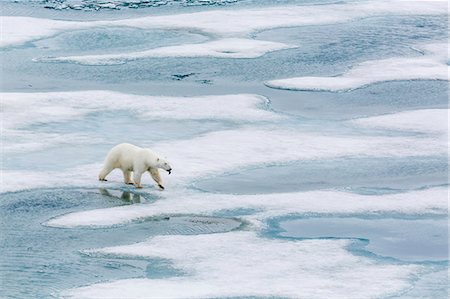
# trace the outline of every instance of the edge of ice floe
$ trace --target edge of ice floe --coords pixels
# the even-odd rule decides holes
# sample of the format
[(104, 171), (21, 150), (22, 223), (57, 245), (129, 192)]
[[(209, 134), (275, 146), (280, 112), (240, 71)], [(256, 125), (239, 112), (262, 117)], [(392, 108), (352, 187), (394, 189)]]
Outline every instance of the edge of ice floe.
[(16, 45), (57, 34), (65, 30), (73, 30), (105, 26), (122, 26), (146, 29), (194, 29), (224, 37), (242, 37), (254, 31), (259, 30), (307, 25), (313, 25), (330, 24), (368, 17), (387, 14), (414, 15), (446, 15), (446, 2), (438, 1), (409, 1), (407, 6), (404, 1), (372, 1), (341, 3), (336, 4), (272, 7), (255, 9), (219, 10), (159, 16), (152, 16), (130, 19), (107, 21), (95, 21), (75, 22), (25, 17), (2, 16), (3, 36), (0, 46), (4, 47)]
[[(236, 232), (189, 236), (174, 235), (153, 237), (145, 242), (91, 250), (90, 252), (115, 256), (162, 258), (171, 260), (176, 268), (190, 274), (166, 279), (128, 279), (101, 283), (67, 290), (62, 293), (63, 297), (90, 298), (114, 298), (121, 297), (148, 298), (149, 294), (156, 298), (199, 298), (253, 296), (259, 297), (276, 296), (292, 298), (306, 297), (315, 299), (334, 296), (350, 298), (375, 297), (390, 295), (400, 292), (411, 285), (410, 279), (424, 270), (420, 265), (400, 264), (391, 265), (360, 256), (356, 256), (347, 251), (348, 240), (287, 240), (260, 238), (256, 232)], [(370, 281), (369, 287), (361, 288), (361, 284)], [(335, 275), (329, 276), (331, 270)], [(272, 285), (278, 285), (275, 290)], [(215, 270), (211, 276), (211, 269)]]
[[(418, 214), (445, 215), (448, 211), (447, 203), (448, 187), (435, 187), (430, 189), (378, 196), (361, 195), (336, 191), (319, 191), (249, 195), (201, 194), (179, 194), (173, 193), (154, 203), (143, 205), (124, 206), (71, 213), (50, 219), (45, 225), (55, 227), (66, 228), (94, 226), (98, 227), (119, 225), (151, 217), (157, 217), (163, 215), (176, 215), (189, 214), (210, 215), (229, 210), (244, 208), (255, 210), (253, 214), (239, 217), (259, 227), (269, 219), (285, 215), (320, 214), (358, 214), (362, 213), (381, 214), (395, 213), (400, 214)], [(190, 202), (187, 207), (185, 202)]]
[(434, 80), (448, 81), (450, 69), (447, 56), (448, 50), (448, 46), (447, 42), (437, 42), (418, 46), (418, 49), (424, 50), (423, 55), (412, 57), (395, 57), (383, 59), (365, 61), (354, 66), (347, 71), (339, 75), (326, 77), (316, 76), (308, 76), (271, 80), (264, 82), (267, 87), (279, 89), (298, 91), (326, 91), (335, 92), (350, 91), (356, 89), (365, 87), (372, 84), (393, 81)]
[(146, 58), (189, 57), (189, 58), (200, 57), (222, 58), (243, 59), (256, 58), (271, 52), (282, 50), (295, 48), (296, 46), (282, 43), (250, 39), (236, 38), (226, 38), (202, 43), (189, 44), (185, 44), (174, 46), (162, 47), (136, 52), (112, 54), (89, 55), (58, 57), (36, 58), (32, 61), (41, 62), (61, 62), (74, 63), (84, 65), (112, 65), (123, 64), (129, 61)]

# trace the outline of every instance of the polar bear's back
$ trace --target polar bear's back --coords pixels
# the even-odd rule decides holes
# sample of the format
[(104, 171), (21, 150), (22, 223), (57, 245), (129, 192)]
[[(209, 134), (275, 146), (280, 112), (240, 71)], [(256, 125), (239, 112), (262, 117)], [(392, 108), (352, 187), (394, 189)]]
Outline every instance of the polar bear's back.
[(105, 160), (105, 163), (114, 167), (112, 168), (120, 168), (124, 170), (133, 169), (133, 162), (136, 156), (137, 157), (139, 152), (143, 150), (142, 148), (128, 143), (122, 143), (114, 147), (109, 151)]

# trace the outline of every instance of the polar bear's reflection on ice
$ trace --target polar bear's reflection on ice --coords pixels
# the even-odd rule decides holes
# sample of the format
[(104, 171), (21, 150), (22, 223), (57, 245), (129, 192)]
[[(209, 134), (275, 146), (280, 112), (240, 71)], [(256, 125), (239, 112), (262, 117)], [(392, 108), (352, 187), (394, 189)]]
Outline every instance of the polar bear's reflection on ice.
[(99, 191), (101, 195), (107, 196), (112, 198), (116, 198), (121, 200), (127, 203), (141, 203), (141, 195), (139, 194), (133, 193), (126, 191), (122, 191), (122, 192), (121, 196), (117, 196), (112, 194), (105, 188), (99, 188)]

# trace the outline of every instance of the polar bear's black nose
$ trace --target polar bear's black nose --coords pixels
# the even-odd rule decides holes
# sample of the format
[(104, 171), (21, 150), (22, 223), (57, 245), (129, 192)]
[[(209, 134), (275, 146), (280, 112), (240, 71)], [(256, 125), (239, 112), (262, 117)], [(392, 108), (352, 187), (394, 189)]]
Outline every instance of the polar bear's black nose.
[(171, 173), (172, 169), (168, 169), (170, 170), (167, 170), (170, 175)]

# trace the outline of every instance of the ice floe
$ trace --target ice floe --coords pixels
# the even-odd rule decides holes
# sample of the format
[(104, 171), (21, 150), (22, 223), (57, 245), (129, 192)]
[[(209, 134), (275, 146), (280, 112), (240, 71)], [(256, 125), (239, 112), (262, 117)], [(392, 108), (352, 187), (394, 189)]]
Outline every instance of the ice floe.
[(89, 254), (102, 254), (131, 257), (163, 258), (171, 260), (176, 268), (186, 273), (186, 275), (167, 279), (130, 279), (98, 284), (64, 291), (61, 295), (65, 298), (205, 298), (252, 296), (294, 298), (323, 298), (327, 297), (364, 298), (382, 297), (399, 293), (411, 286), (411, 280), (423, 270), (423, 266), (413, 265), (393, 265), (376, 262), (368, 258), (351, 254), (345, 249), (351, 242), (346, 240), (313, 240), (297, 241), (261, 238), (254, 232), (237, 232), (190, 236), (158, 236), (141, 243), (86, 251)]
[(393, 213), (398, 214), (421, 215), (425, 214), (446, 215), (448, 211), (447, 203), (448, 189), (440, 187), (425, 190), (379, 196), (361, 195), (349, 193), (332, 191), (318, 191), (249, 195), (235, 195), (196, 193), (184, 191), (183, 193), (171, 192), (162, 195), (164, 198), (151, 204), (126, 206), (78, 212), (65, 215), (49, 220), (46, 224), (50, 226), (68, 228), (82, 226), (109, 226), (127, 223), (136, 220), (164, 215), (184, 215), (189, 214), (212, 215), (221, 212), (246, 209), (252, 212), (240, 217), (260, 228), (268, 219), (280, 216), (310, 214), (365, 214), (372, 215)]
[(379, 60), (366, 61), (353, 67), (345, 73), (337, 76), (325, 77), (314, 77), (310, 76), (289, 78), (269, 81), (265, 83), (268, 87), (291, 90), (342, 91), (356, 89), (370, 84), (387, 81), (410, 80), (449, 80), (449, 69), (447, 57), (448, 47), (448, 43), (440, 43), (424, 46), (425, 52), (422, 56), (410, 57), (397, 57)]
[(163, 97), (143, 96), (107, 91), (81, 91), (76, 92), (22, 93), (1, 93), (1, 99), (2, 109), (1, 114), (3, 121), (3, 150), (7, 152), (36, 150), (44, 147), (66, 142), (98, 142), (98, 138), (94, 138), (81, 134), (65, 134), (61, 135), (46, 133), (30, 132), (33, 126), (80, 119), (89, 114), (101, 111), (115, 111), (126, 110), (140, 118), (156, 120), (161, 119), (179, 119), (192, 120), (209, 119), (241, 122), (266, 121), (282, 119), (283, 117), (267, 109), (268, 100), (261, 96), (248, 94), (216, 96), (188, 97)]
[(256, 129), (249, 127), (233, 130), (226, 130), (213, 132), (191, 139), (162, 142), (154, 146), (155, 151), (167, 154), (174, 166), (174, 175), (170, 180), (185, 182), (194, 178), (221, 173), (239, 168), (265, 164), (286, 163), (295, 161), (343, 157), (349, 156), (353, 157), (393, 157), (435, 155), (444, 155), (448, 152), (446, 144), (434, 138), (422, 137), (401, 137), (337, 135), (319, 133), (303, 132), (297, 129), (279, 129), (268, 126), (264, 129)]
[[(143, 146), (149, 146), (158, 153), (162, 153), (173, 163), (173, 174), (164, 179), (169, 189), (183, 187), (193, 180), (208, 176), (221, 174), (228, 171), (250, 167), (307, 160), (346, 157), (394, 157), (447, 155), (447, 147), (445, 143), (438, 139), (425, 136), (419, 137), (398, 137), (368, 136), (364, 137), (348, 135), (335, 136), (287, 129), (283, 130), (271, 127), (269, 124), (266, 129), (244, 128), (212, 132), (195, 138), (162, 142)], [(81, 180), (90, 181), (97, 177), (99, 166), (93, 167), (85, 165), (89, 169), (83, 171), (67, 169), (65, 171), (77, 176), (77, 181)], [(4, 173), (9, 182), (7, 187), (9, 191), (28, 189), (27, 183), (22, 181), (18, 182), (19, 178), (6, 175), (6, 169)], [(70, 183), (65, 174), (60, 172), (55, 172), (54, 176), (50, 176), (44, 187), (63, 181)], [(118, 176), (110, 181), (122, 183), (122, 177)], [(39, 172), (34, 172), (35, 176), (39, 177), (47, 174)], [(143, 181), (145, 186), (152, 183)]]
[(158, 16), (153, 16), (131, 19), (108, 21), (97, 21), (75, 22), (60, 21), (27, 17), (16, 17), (8, 16), (2, 17), (3, 33), (1, 46), (7, 46), (23, 43), (55, 34), (62, 31), (105, 26), (121, 26), (145, 29), (178, 29), (195, 30), (226, 37), (241, 37), (255, 31), (282, 27), (310, 25), (330, 24), (349, 21), (362, 18), (383, 15), (447, 15), (447, 6), (445, 2), (435, 1), (401, 1), (391, 0), (389, 1), (372, 1), (339, 3), (323, 5), (274, 7), (254, 9), (224, 10), (216, 10), (192, 13)]
[(23, 44), (23, 43), (41, 38), (54, 35), (65, 30), (76, 29), (81, 29), (89, 23), (63, 21), (57, 20), (46, 19), (16, 16), (1, 16), (2, 28), (2, 34), (0, 42), (0, 47), (3, 47)]
[(416, 110), (384, 115), (358, 119), (351, 121), (351, 122), (360, 126), (375, 128), (395, 130), (410, 131), (426, 133), (432, 133), (444, 135), (448, 135), (449, 117), (449, 109), (423, 109), (419, 110)]
[(241, 1), (239, 0), (168, 0), (129, 0), (121, 1), (116, 0), (112, 1), (104, 0), (99, 1), (95, 0), (45, 0), (43, 1), (38, 1), (44, 3), (44, 7), (57, 10), (69, 9), (80, 10), (93, 10), (112, 9), (133, 8), (133, 9), (149, 7), (155, 7), (171, 5), (192, 6), (217, 5), (225, 5)]
[(268, 121), (284, 118), (267, 108), (268, 101), (265, 97), (252, 94), (218, 95), (191, 97), (171, 97), (138, 95), (109, 91), (75, 91), (73, 92), (21, 93), (2, 93), (3, 114), (5, 123), (11, 128), (45, 122), (58, 122), (78, 118), (92, 112), (106, 110), (128, 110), (136, 114), (136, 116), (151, 119), (178, 119), (193, 120), (210, 119), (234, 121)]
[(93, 137), (86, 134), (68, 133), (64, 134), (50, 133), (35, 132), (24, 130), (9, 130), (5, 129), (2, 133), (2, 152), (5, 154), (16, 153), (22, 153), (36, 151), (46, 149), (50, 147), (54, 147), (66, 145), (93, 144), (106, 141), (103, 138)]
[(161, 47), (144, 51), (119, 54), (93, 55), (78, 56), (38, 58), (33, 61), (54, 62), (69, 62), (87, 65), (112, 65), (125, 63), (126, 61), (144, 58), (159, 57), (206, 57), (229, 58), (255, 58), (263, 55), (269, 52), (296, 47), (289, 45), (275, 42), (236, 38), (227, 38), (203, 43), (191, 44), (187, 44), (176, 46)]
[[(362, 216), (431, 217), (448, 215), (448, 187), (440, 187), (398, 194), (371, 196), (332, 191), (315, 191), (250, 195), (212, 194), (195, 190), (190, 184), (203, 177), (219, 175), (229, 171), (244, 171), (248, 168), (310, 160), (386, 157), (443, 156), (448, 154), (448, 146), (433, 134), (446, 132), (440, 125), (429, 124), (429, 118), (442, 123), (445, 109), (421, 110), (354, 120), (354, 126), (418, 132), (427, 134), (405, 134), (375, 131), (362, 135), (352, 127), (345, 131), (327, 129), (308, 132), (304, 120), (278, 114), (270, 109), (266, 98), (256, 95), (238, 95), (191, 97), (163, 97), (134, 95), (103, 91), (86, 91), (30, 94), (2, 93), (2, 152), (31, 157), (30, 163), (40, 163), (35, 157), (22, 152), (38, 150), (50, 145), (99, 143), (95, 148), (106, 147), (111, 140), (98, 140), (93, 132), (84, 132), (80, 122), (107, 111), (111, 117), (126, 118), (117, 111), (124, 111), (140, 119), (179, 122), (181, 127), (190, 120), (201, 120), (195, 126), (210, 126), (205, 120), (218, 122), (217, 131), (195, 136), (181, 136), (165, 132), (171, 140), (140, 145), (150, 147), (168, 157), (174, 168), (172, 176), (163, 175), (168, 187), (163, 193), (148, 185), (153, 185), (148, 175), (145, 179), (145, 190), (136, 191), (123, 184), (120, 171), (113, 172), (108, 182), (97, 182), (97, 174), (102, 162), (84, 165), (74, 157), (77, 167), (60, 169), (62, 159), (55, 158), (53, 171), (3, 169), (0, 174), (1, 192), (46, 187), (71, 188), (78, 187), (109, 188), (149, 195), (153, 201), (126, 206), (75, 212), (53, 218), (43, 224), (53, 227), (72, 228), (121, 225), (151, 217), (189, 215), (239, 217), (249, 226), (237, 231), (188, 236), (176, 235), (157, 236), (140, 243), (104, 248), (83, 250), (84, 257), (143, 258), (168, 260), (176, 270), (163, 277), (114, 280), (129, 276), (123, 268), (112, 265), (112, 275), (62, 281), (55, 289), (84, 285), (53, 295), (73, 298), (190, 298), (259, 297), (316, 298), (338, 297), (345, 298), (371, 298), (401, 296), (413, 289), (416, 279), (434, 267), (427, 264), (409, 264), (352, 253), (350, 240), (291, 240), (261, 235), (273, 218), (288, 216)], [(217, 40), (201, 44), (188, 44), (114, 55), (58, 57), (85, 64), (113, 64), (144, 57), (196, 57), (253, 58), (269, 52), (289, 48), (284, 44), (246, 39), (251, 32), (277, 27), (328, 24), (381, 15), (447, 15), (447, 3), (424, 1), (366, 1), (322, 5), (214, 11), (113, 21), (91, 22), (71, 22), (19, 17), (4, 17), (2, 46), (17, 45), (70, 30), (104, 27), (114, 29), (122, 26), (147, 30), (157, 28), (200, 31)], [(441, 43), (422, 47), (424, 56), (382, 60), (382, 67), (389, 66), (392, 74), (422, 72), (429, 77), (448, 66)], [(133, 270), (133, 277), (152, 276), (152, 268)], [(75, 208), (61, 206), (61, 212), (53, 211), (51, 217)], [(110, 9), (119, 2), (100, 1)], [(109, 245), (96, 244), (88, 248), (116, 245), (109, 241)], [(369, 71), (378, 67), (367, 62)], [(139, 233), (144, 234), (148, 231), (143, 225)], [(123, 131), (113, 131), (118, 138)], [(50, 204), (46, 209), (51, 210), (57, 205)], [(136, 130), (143, 130), (140, 122)], [(74, 229), (78, 232), (92, 229)], [(44, 151), (51, 156), (53, 151)]]
[[(61, 171), (47, 171), (2, 169), (0, 172), (0, 177), (1, 185), (0, 193), (11, 192), (22, 190), (27, 190), (37, 188), (45, 188), (58, 186), (71, 187), (75, 186), (90, 187), (101, 187), (96, 176), (102, 165), (99, 160), (99, 163), (84, 165)], [(116, 174), (117, 181), (120, 177)]]

